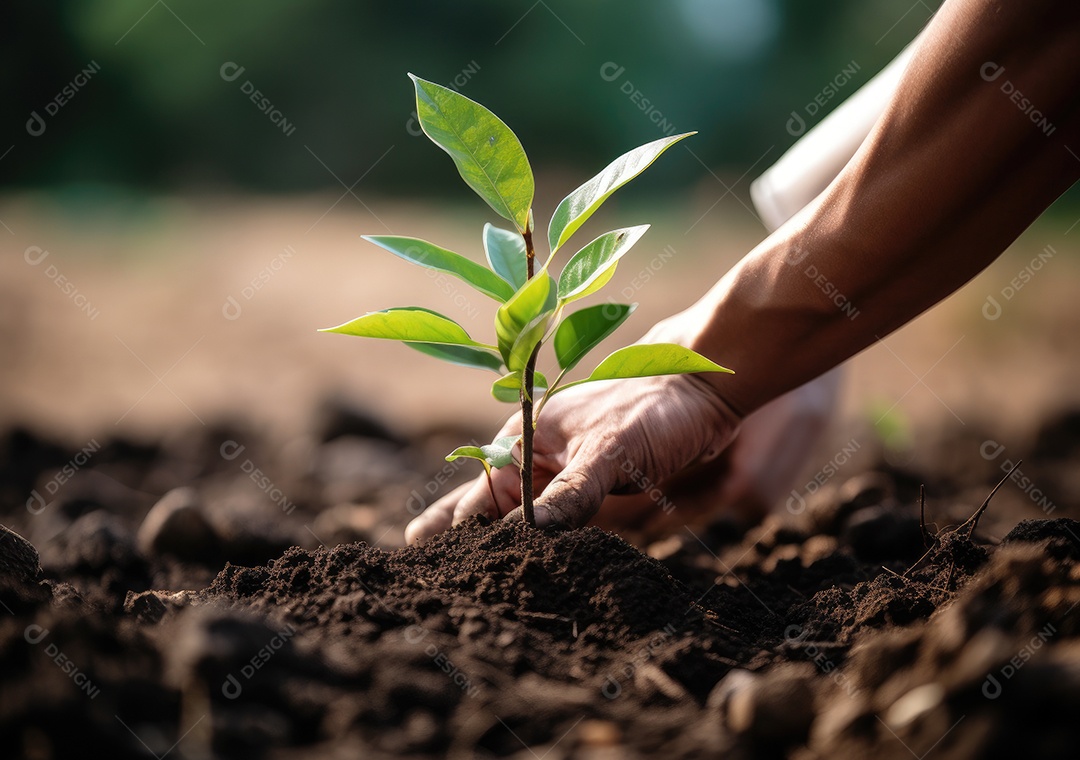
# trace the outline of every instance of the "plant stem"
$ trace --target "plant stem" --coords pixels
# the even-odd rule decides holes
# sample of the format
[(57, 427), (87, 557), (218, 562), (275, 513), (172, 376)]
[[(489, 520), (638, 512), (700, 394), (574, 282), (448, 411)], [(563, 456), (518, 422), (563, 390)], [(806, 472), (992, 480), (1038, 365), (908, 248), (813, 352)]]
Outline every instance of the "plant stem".
[[(521, 490), (521, 498), (524, 520), (530, 527), (535, 527), (533, 480), (533, 437), (534, 431), (533, 408), (533, 399), (535, 366), (539, 350), (539, 344), (533, 351), (525, 367), (523, 375), (523, 386), (520, 398), (522, 417), (522, 456), (520, 472)], [(523, 235), (526, 246), (528, 279), (533, 279), (535, 253), (533, 244), (531, 225), (528, 225)]]

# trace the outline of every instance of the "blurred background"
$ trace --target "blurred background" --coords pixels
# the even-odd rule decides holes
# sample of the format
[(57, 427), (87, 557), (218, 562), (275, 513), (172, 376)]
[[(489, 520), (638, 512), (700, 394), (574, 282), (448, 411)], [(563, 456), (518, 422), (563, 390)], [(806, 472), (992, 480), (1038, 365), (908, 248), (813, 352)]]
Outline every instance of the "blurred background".
[[(610, 344), (631, 342), (659, 318), (687, 306), (766, 234), (749, 201), (748, 184), (795, 142), (794, 115), (809, 129), (891, 60), (924, 26), (937, 4), (905, 1), (800, 3), (793, 0), (535, 1), (457, 3), (213, 3), (199, 0), (126, 3), (12, 0), (0, 9), (0, 71), (5, 107), (0, 129), (0, 423), (29, 425), (78, 448), (95, 436), (154, 437), (227, 419), (244, 421), (279, 441), (294, 439), (328, 398), (344, 399), (410, 436), (455, 426), (489, 433), (509, 410), (493, 401), (473, 370), (440, 366), (404, 347), (314, 332), (369, 311), (407, 303), (439, 309), (481, 336), (489, 333), (492, 304), (444, 279), (426, 276), (359, 239), (365, 232), (418, 236), (481, 259), (480, 230), (494, 214), (460, 182), (450, 160), (418, 132), (408, 72), (453, 87), (498, 113), (521, 138), (537, 174), (536, 218), (546, 220), (560, 198), (625, 150), (670, 133), (700, 132), (608, 203), (583, 234), (650, 221), (654, 227), (620, 268), (608, 291), (643, 305)], [(989, 269), (952, 299), (850, 363), (839, 430), (812, 469), (834, 462), (854, 423), (873, 430), (900, 461), (937, 456), (919, 442), (924, 431), (984, 425), (1001, 441), (1025, 441), (1042, 419), (1080, 402), (1074, 335), (1080, 322), (1075, 244), (1080, 198), (1074, 188)]]

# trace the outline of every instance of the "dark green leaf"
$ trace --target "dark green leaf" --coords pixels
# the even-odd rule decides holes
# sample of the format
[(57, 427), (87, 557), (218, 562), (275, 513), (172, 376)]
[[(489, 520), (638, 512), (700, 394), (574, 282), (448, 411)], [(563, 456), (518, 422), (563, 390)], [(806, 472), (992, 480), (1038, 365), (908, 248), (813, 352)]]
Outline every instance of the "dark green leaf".
[(518, 337), (524, 328), (545, 312), (551, 309), (551, 299), (555, 290), (553, 281), (546, 269), (542, 269), (536, 276), (519, 289), (516, 294), (496, 311), (495, 326), (499, 350), (505, 362), (510, 369), (515, 369), (511, 364), (511, 352)]
[[(517, 370), (503, 376), (492, 385), (491, 394), (496, 400), (507, 403), (519, 403), (522, 383), (522, 370)], [(549, 387), (549, 383), (542, 373), (534, 372), (534, 395), (545, 390)]]
[(518, 289), (527, 281), (527, 253), (524, 239), (520, 233), (501, 229), (490, 224), (484, 224), (484, 247), (488, 262), (494, 272), (512, 287), (513, 292)]
[(697, 132), (690, 132), (653, 141), (628, 152), (607, 166), (604, 170), (571, 193), (560, 202), (553, 215), (549, 227), (549, 244), (552, 256), (569, 238), (599, 207), (613, 193), (647, 168), (661, 154), (675, 143)]
[(502, 360), (497, 355), (489, 351), (462, 345), (448, 345), (410, 342), (405, 344), (423, 353), (453, 364), (463, 366), (489, 370), (499, 373), (504, 372)]
[(458, 254), (420, 239), (395, 236), (363, 236), (364, 239), (379, 246), (401, 258), (424, 267), (447, 273), (459, 278), (486, 295), (502, 303), (511, 297), (516, 289), (484, 266)]
[(648, 229), (649, 225), (636, 226), (606, 233), (595, 239), (579, 251), (568, 261), (561, 274), (558, 285), (558, 298), (565, 303), (582, 298), (600, 289), (613, 275), (619, 259), (635, 244)]
[(571, 314), (564, 319), (555, 332), (552, 343), (560, 368), (564, 370), (571, 370), (590, 351), (613, 332), (630, 315), (637, 305), (606, 303), (585, 308)]
[(423, 131), (452, 158), (465, 182), (499, 214), (514, 223), (519, 231), (525, 232), (534, 193), (534, 180), (528, 160), (519, 140), (506, 124), (485, 107), (454, 91), (410, 74), (416, 89), (417, 114)]

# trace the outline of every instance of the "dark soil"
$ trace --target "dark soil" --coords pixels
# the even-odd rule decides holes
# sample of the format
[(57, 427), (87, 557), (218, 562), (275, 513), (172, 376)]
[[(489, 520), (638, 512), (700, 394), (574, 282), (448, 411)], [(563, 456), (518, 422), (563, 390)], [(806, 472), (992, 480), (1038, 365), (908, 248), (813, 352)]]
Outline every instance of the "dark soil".
[[(1080, 734), (1080, 523), (1067, 518), (1016, 521), (1033, 510), (1020, 496), (986, 513), (1015, 526), (998, 537), (965, 523), (1002, 473), (983, 468), (978, 493), (953, 473), (908, 473), (883, 465), (820, 494), (801, 515), (775, 516), (744, 534), (720, 523), (669, 537), (640, 550), (597, 528), (554, 533), (478, 518), (421, 546), (387, 550), (371, 544), (394, 541), (409, 514), (399, 506), (434, 482), (415, 465), (433, 459), (355, 410), (336, 410), (310, 440), (277, 451), (253, 433), (227, 428), (156, 442), (105, 441), (60, 487), (50, 487), (78, 453), (25, 431), (10, 431), (0, 443), (4, 525), (0, 535), (0, 741), (4, 757), (273, 757), (518, 757), (522, 758), (739, 757), (1074, 757)], [(1034, 446), (1043, 451), (1041, 481), (1068, 482), (1078, 428), (1052, 420)], [(917, 494), (918, 482), (929, 483), (931, 527), (921, 530)], [(1055, 516), (1080, 512), (1058, 492)], [(255, 468), (270, 474), (271, 488), (251, 477)], [(43, 509), (27, 498), (49, 492)]]

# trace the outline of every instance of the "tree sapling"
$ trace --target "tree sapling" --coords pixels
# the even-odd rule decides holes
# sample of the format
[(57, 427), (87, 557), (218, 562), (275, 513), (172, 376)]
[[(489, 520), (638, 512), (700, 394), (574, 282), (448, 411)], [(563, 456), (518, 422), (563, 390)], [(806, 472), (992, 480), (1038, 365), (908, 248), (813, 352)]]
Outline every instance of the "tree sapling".
[[(619, 261), (648, 229), (648, 225), (618, 229), (599, 236), (571, 256), (556, 279), (550, 271), (556, 254), (609, 196), (647, 168), (665, 150), (694, 132), (657, 139), (623, 155), (560, 201), (548, 225), (549, 255), (538, 268), (533, 213), (534, 180), (529, 161), (516, 135), (490, 110), (454, 91), (409, 74), (414, 83), (419, 123), (430, 139), (451, 156), (465, 182), (499, 214), (513, 224), (512, 231), (485, 224), (482, 238), (489, 268), (425, 240), (395, 236), (367, 236), (363, 238), (408, 261), (455, 276), (497, 302), (494, 344), (477, 341), (458, 323), (437, 312), (418, 307), (400, 307), (373, 312), (324, 331), (364, 337), (400, 340), (416, 350), (451, 363), (498, 373), (490, 391), (497, 400), (520, 404), (523, 435), (500, 438), (485, 446), (462, 446), (446, 457), (450, 461), (466, 456), (482, 462), (490, 484), (490, 470), (516, 463), (520, 469), (521, 499), (525, 520), (533, 526), (533, 433), (544, 404), (555, 394), (579, 384), (603, 380), (701, 372), (731, 372), (688, 348), (673, 344), (637, 344), (620, 349), (605, 357), (586, 378), (564, 383), (566, 374), (628, 317), (637, 304), (602, 303), (567, 313), (567, 306), (598, 291), (612, 278)], [(535, 368), (539, 351), (550, 340), (559, 370), (552, 383)], [(520, 461), (512, 453), (520, 439)], [(535, 393), (543, 394), (534, 408)]]

